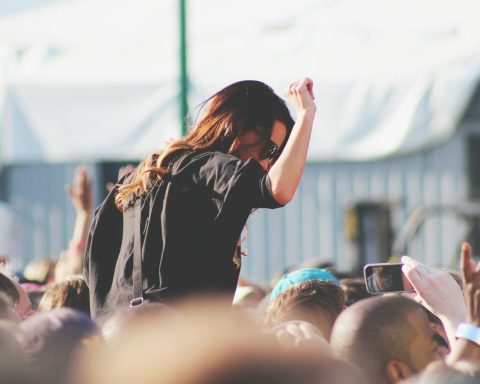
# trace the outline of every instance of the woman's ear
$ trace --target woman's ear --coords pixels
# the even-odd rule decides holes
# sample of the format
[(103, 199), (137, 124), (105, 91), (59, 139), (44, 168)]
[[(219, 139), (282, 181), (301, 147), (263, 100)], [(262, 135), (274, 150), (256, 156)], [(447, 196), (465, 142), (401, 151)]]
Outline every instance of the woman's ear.
[(413, 372), (408, 364), (404, 362), (396, 360), (389, 360), (385, 366), (385, 375), (389, 384), (399, 383), (401, 381), (413, 375)]

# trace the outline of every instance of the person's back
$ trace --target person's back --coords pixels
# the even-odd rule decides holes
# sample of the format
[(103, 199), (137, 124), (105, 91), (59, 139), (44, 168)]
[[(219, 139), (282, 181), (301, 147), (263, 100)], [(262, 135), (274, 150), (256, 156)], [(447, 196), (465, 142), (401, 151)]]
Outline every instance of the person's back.
[[(243, 162), (236, 158), (217, 152), (194, 153), (189, 151), (178, 161), (168, 179), (158, 183), (142, 201), (141, 218), (142, 248), (142, 269), (146, 299), (168, 301), (190, 294), (210, 293), (227, 294), (233, 298), (240, 269), (240, 256), (236, 249), (237, 243), (252, 208), (257, 207), (274, 208), (280, 206), (268, 195), (258, 194), (259, 190), (251, 187), (251, 179), (265, 179), (266, 175), (255, 161)], [(96, 319), (102, 318), (103, 314), (129, 302), (133, 289), (133, 252), (135, 237), (135, 206), (130, 206), (123, 213), (123, 230), (122, 243), (113, 276), (113, 283), (104, 296), (96, 297), (91, 313)], [(100, 311), (96, 304), (100, 301), (104, 303)], [(233, 186), (232, 178), (237, 182)]]
[[(279, 206), (270, 196), (257, 194), (258, 190), (252, 188), (251, 179), (260, 180), (267, 176), (255, 161), (243, 162), (237, 158), (218, 152), (210, 152), (198, 153), (190, 151), (177, 160), (172, 173), (167, 180), (158, 183), (146, 197), (143, 204), (142, 215), (142, 230), (145, 234), (143, 241), (143, 268), (148, 288), (161, 288), (161, 299), (176, 298), (185, 293), (199, 293), (211, 291), (221, 294), (230, 294), (233, 299), (240, 266), (235, 247), (249, 215), (253, 207), (263, 207), (274, 208)], [(122, 266), (128, 263), (129, 251), (133, 245), (134, 237), (133, 230), (123, 237), (121, 256)], [(135, 208), (131, 206), (124, 211), (124, 225), (128, 228), (133, 228), (131, 211)]]

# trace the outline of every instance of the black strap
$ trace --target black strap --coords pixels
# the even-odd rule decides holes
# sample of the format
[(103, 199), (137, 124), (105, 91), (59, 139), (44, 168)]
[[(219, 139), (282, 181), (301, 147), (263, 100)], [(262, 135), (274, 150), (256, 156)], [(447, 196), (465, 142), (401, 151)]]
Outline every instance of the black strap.
[(143, 304), (143, 288), (142, 265), (142, 256), (141, 233), (141, 202), (142, 198), (138, 197), (135, 202), (134, 209), (134, 236), (133, 259), (133, 269), (132, 273), (133, 289), (133, 298), (130, 302), (130, 307), (134, 307)]

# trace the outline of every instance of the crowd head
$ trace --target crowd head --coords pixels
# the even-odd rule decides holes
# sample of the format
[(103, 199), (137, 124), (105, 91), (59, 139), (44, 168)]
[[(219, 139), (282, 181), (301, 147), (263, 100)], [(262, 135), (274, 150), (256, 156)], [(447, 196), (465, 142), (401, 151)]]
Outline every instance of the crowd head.
[[(150, 217), (143, 217), (142, 207), (135, 221), (135, 230), (126, 229), (124, 213), (160, 180), (166, 181), (178, 155), (186, 151), (214, 151), (213, 162), (236, 168), (254, 160), (250, 176), (240, 176), (254, 182), (249, 187), (260, 187), (257, 205), (245, 207), (245, 221), (254, 208), (280, 206), (292, 199), (304, 167), (297, 163), (294, 181), (286, 177), (282, 165), (295, 163), (294, 159), (306, 157), (306, 146), (302, 145), (304, 157), (291, 149), (289, 138), (300, 139), (299, 129), (310, 129), (314, 112), (312, 81), (307, 78), (290, 84), (287, 94), (293, 98), (302, 123), (294, 123), (285, 102), (262, 82), (244, 81), (232, 84), (216, 93), (203, 104), (197, 121), (184, 139), (171, 141), (164, 149), (151, 155), (124, 179), (126, 183), (112, 187), (107, 201), (114, 210), (120, 234), (111, 256), (123, 249), (125, 259), (107, 258), (107, 267), (85, 269), (85, 276), (99, 278), (102, 289), (113, 295), (96, 297), (95, 284), (80, 275), (84, 252), (89, 266), (88, 252), (92, 237), (88, 237), (92, 208), (92, 184), (85, 167), (77, 169), (74, 185), (68, 189), (77, 214), (73, 236), (57, 264), (46, 259), (33, 261), (24, 271), (21, 282), (6, 270), (0, 273), (0, 381), (11, 384), (319, 384), (472, 383), (480, 380), (480, 270), (470, 258), (470, 246), (463, 244), (461, 256), (461, 274), (427, 266), (407, 256), (402, 257), (401, 280), (409, 283), (409, 297), (398, 294), (370, 295), (361, 277), (337, 271), (332, 263), (316, 260), (287, 268), (271, 289), (244, 281), (233, 296), (239, 270), (229, 270), (228, 285), (222, 283), (225, 275), (219, 274), (220, 284), (214, 284), (217, 274), (208, 275), (210, 264), (199, 274), (197, 270), (208, 252), (198, 252), (198, 241), (215, 241), (214, 233), (196, 237), (194, 257), (187, 275), (177, 253), (170, 251), (181, 273), (172, 280), (162, 278), (162, 267), (173, 261), (149, 262), (147, 273), (134, 263), (143, 261), (141, 231), (150, 228)], [(202, 212), (210, 211), (216, 226), (218, 206), (225, 207), (225, 202), (212, 203), (219, 193), (215, 190), (203, 199), (208, 204)], [(191, 284), (196, 295), (219, 287), (223, 295), (230, 289), (229, 296), (193, 296), (183, 291), (183, 284)], [(196, 176), (185, 185), (190, 197), (208, 187), (196, 185)], [(243, 226), (243, 220), (232, 240), (238, 259), (242, 253), (236, 242)], [(107, 303), (113, 307), (105, 311), (105, 317), (95, 318), (95, 310)], [(114, 267), (115, 278), (100, 279), (99, 272)], [(215, 175), (207, 175), (205, 182), (211, 184), (212, 177), (223, 176), (223, 168), (215, 168)], [(36, 313), (24, 285), (39, 301)], [(175, 215), (183, 243), (183, 221)], [(287, 180), (291, 186), (275, 197), (274, 190), (281, 190)], [(124, 232), (131, 232), (133, 242), (123, 242)], [(171, 243), (162, 239), (156, 244), (168, 249)], [(153, 286), (149, 286), (147, 275), (155, 276)], [(183, 294), (168, 296), (171, 288)], [(111, 235), (99, 255), (110, 246)], [(162, 222), (161, 231), (172, 229)], [(156, 202), (150, 199), (150, 215)], [(224, 256), (223, 248), (214, 262)], [(235, 188), (228, 184), (226, 195)], [(124, 290), (114, 289), (125, 283)], [(229, 154), (237, 157), (232, 163)]]
[(331, 283), (318, 280), (310, 280), (295, 284), (274, 298), (267, 311), (265, 321), (267, 327), (271, 327), (287, 321), (296, 320), (303, 320), (308, 322), (317, 327), (324, 337), (329, 341), (334, 322), (343, 309), (345, 302), (345, 295), (342, 289), (338, 285)]
[(232, 312), (225, 311), (224, 305), (207, 299), (193, 302), (185, 303), (175, 308), (184, 321), (179, 321), (175, 315), (164, 316), (164, 309), (152, 310), (130, 323), (129, 332), (122, 335), (107, 346), (98, 349), (84, 358), (83, 362), (86, 366), (79, 365), (76, 370), (77, 384), (114, 384), (137, 382), (147, 384), (175, 383), (180, 384), (233, 384), (278, 383), (282, 384), (305, 383), (359, 383), (356, 370), (346, 363), (311, 348), (283, 349), (272, 336), (260, 332), (247, 317), (238, 316), (236, 311)]
[(419, 372), (430, 363), (438, 358), (438, 346), (427, 316), (419, 304), (408, 298), (402, 297), (377, 297), (363, 300), (351, 306), (341, 313), (334, 327), (331, 340), (332, 346), (337, 356), (357, 366), (362, 367), (370, 383), (379, 384), (389, 384), (399, 382)]

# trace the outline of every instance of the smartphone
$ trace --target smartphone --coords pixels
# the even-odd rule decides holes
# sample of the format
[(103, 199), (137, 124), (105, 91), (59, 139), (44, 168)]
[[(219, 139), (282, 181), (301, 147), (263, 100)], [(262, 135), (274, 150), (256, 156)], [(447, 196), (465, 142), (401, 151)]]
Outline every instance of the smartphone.
[(414, 288), (403, 273), (401, 268), (403, 264), (399, 263), (380, 263), (376, 264), (367, 264), (364, 268), (364, 275), (367, 292), (374, 294), (379, 294), (395, 292), (414, 292)]

